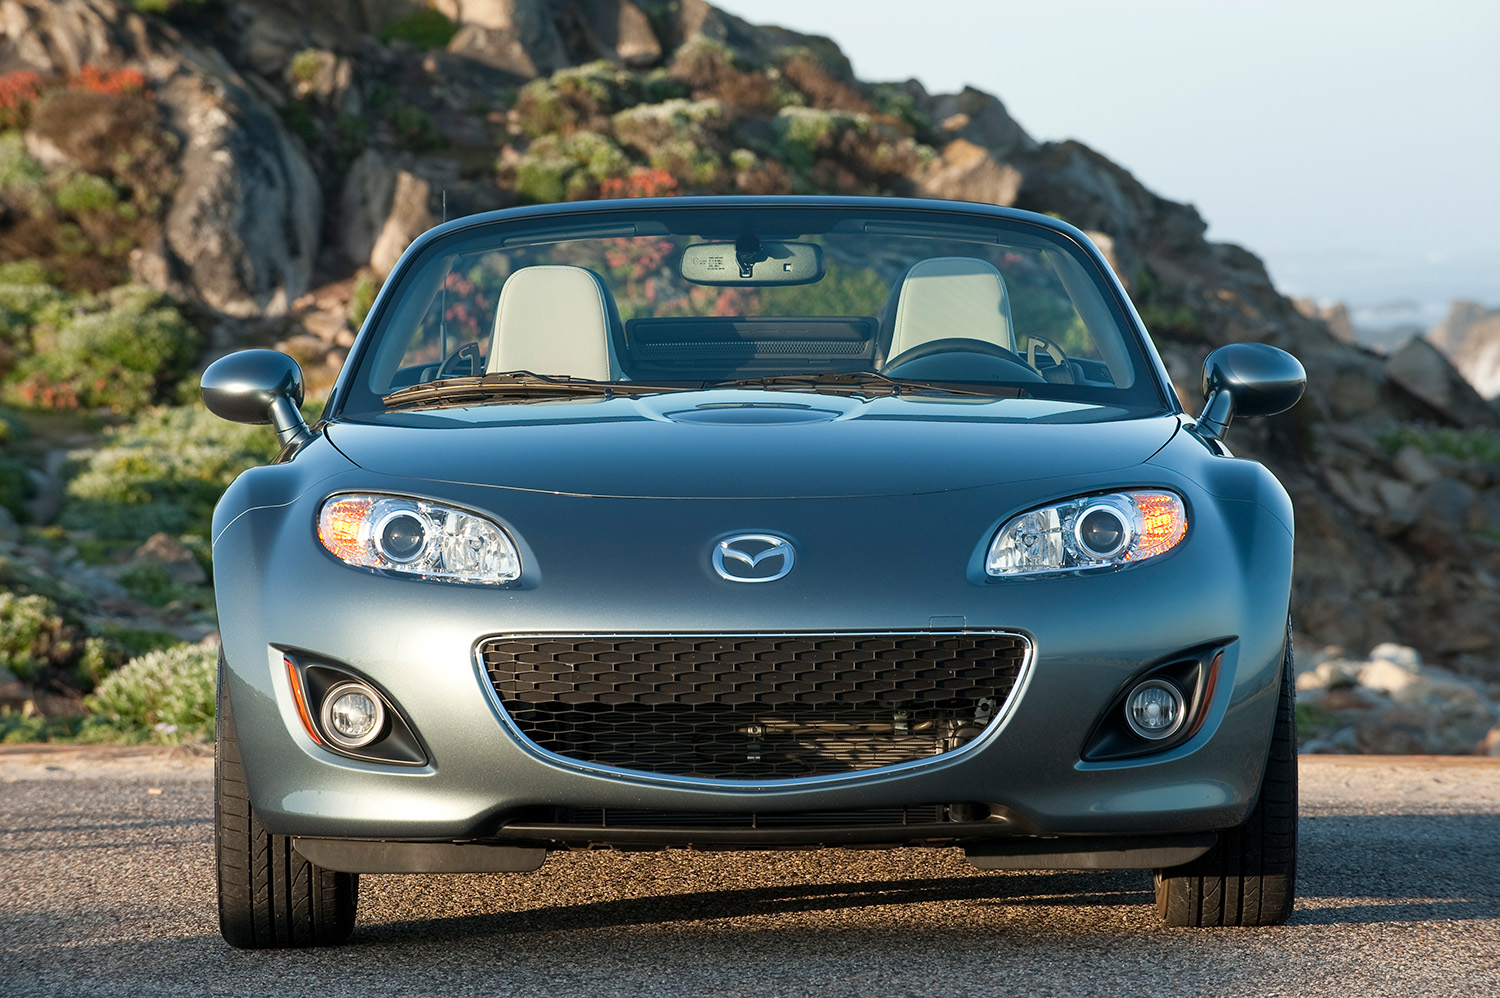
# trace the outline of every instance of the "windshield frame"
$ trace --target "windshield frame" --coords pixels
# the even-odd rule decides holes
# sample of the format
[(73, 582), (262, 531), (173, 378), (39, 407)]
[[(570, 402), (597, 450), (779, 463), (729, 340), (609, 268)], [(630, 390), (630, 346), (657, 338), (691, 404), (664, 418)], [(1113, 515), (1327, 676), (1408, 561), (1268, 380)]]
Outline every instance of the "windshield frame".
[[(713, 196), (576, 202), (508, 209), (456, 219), (427, 231), (407, 249), (380, 290), (330, 395), (324, 419), (378, 420), (385, 411), (381, 396), (362, 387), (382, 334), (414, 287), (427, 260), (485, 242), (497, 248), (543, 244), (588, 236), (665, 233), (698, 236), (735, 232), (737, 220), (774, 212), (787, 212), (787, 230), (793, 234), (836, 230), (839, 223), (857, 220), (900, 228), (960, 227), (978, 234), (993, 230), (999, 243), (1003, 234), (1042, 240), (1067, 253), (1099, 290), (1136, 376), (1130, 410), (1143, 416), (1182, 412), (1158, 354), (1120, 282), (1100, 252), (1080, 230), (1046, 215), (988, 205), (915, 199), (815, 196), (795, 197)], [(1054, 390), (1073, 386), (1048, 385), (1048, 397), (1071, 394)]]

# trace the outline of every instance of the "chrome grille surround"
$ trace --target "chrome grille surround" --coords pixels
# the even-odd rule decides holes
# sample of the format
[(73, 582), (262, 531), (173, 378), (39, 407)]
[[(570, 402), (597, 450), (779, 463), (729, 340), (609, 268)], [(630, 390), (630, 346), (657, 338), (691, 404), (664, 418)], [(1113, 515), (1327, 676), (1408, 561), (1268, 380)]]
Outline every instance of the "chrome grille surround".
[(603, 775), (676, 785), (737, 789), (857, 780), (947, 761), (982, 747), (1001, 729), (1025, 685), (1034, 658), (1030, 638), (1016, 631), (948, 631), (749, 634), (495, 635), (479, 641), (475, 665), (501, 719), (527, 750), (550, 762)]

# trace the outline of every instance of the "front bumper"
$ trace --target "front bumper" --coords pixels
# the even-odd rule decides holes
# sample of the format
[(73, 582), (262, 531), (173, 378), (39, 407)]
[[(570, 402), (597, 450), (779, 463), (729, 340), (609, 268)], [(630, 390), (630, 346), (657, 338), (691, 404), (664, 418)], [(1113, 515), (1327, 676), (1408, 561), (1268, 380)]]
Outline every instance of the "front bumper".
[[(532, 571), (511, 589), (458, 586), (381, 577), (344, 566), (323, 553), (310, 531), (319, 501), (340, 486), (374, 491), (382, 484), (361, 472), (283, 503), (244, 510), (215, 539), (215, 562), (228, 685), (254, 808), (269, 832), (305, 837), (437, 841), (494, 840), (505, 828), (560, 808), (722, 814), (859, 811), (978, 802), (1003, 819), (1003, 834), (1042, 836), (1181, 835), (1240, 824), (1256, 799), (1272, 727), (1287, 615), (1292, 543), (1284, 522), (1255, 501), (1216, 502), (1187, 482), (1164, 477), (1197, 510), (1191, 539), (1157, 562), (1117, 572), (990, 584), (936, 562), (927, 552), (982, 547), (988, 524), (974, 523), (975, 494), (922, 496), (926, 530), (880, 553), (906, 567), (898, 579), (875, 564), (835, 564), (824, 552), (865, 550), (858, 523), (896, 522), (905, 500), (895, 497), (815, 501), (641, 501), (505, 494), (507, 523)], [(696, 634), (992, 630), (1028, 634), (1036, 652), (1008, 714), (986, 731), (981, 747), (910, 765), (805, 780), (684, 781), (581, 765), (539, 753), (513, 734), (475, 657), (479, 642), (493, 634)], [(282, 657), (288, 650), (341, 666), (373, 682), (396, 703), (422, 742), (426, 765), (392, 766), (344, 758), (314, 744), (298, 719)], [(1155, 755), (1086, 763), (1080, 754), (1100, 715), (1133, 677), (1183, 651), (1210, 645), (1224, 649), (1216, 693), (1196, 735)], [(713, 577), (696, 541), (722, 532), (724, 526), (776, 527), (809, 551), (797, 572), (772, 586), (736, 586)], [(678, 552), (668, 543), (616, 555), (620, 563), (645, 567), (630, 578), (601, 565), (586, 536), (520, 531), (514, 524), (548, 522), (636, 522), (643, 538), (687, 538)], [(494, 510), (497, 489), (444, 486), (443, 500)], [(996, 495), (988, 530), (1017, 500)], [(1052, 495), (1091, 487), (1080, 482), (1051, 485)], [(392, 482), (388, 491), (413, 494), (412, 482)], [(662, 569), (677, 556), (694, 571)]]

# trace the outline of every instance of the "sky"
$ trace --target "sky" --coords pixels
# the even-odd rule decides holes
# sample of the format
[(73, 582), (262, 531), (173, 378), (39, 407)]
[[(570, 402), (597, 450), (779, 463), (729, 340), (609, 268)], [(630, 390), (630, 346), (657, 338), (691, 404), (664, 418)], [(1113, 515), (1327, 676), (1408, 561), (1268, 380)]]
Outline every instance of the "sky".
[(919, 79), (930, 93), (956, 92), (967, 84), (999, 97), (1016, 120), (1037, 140), (1077, 139), (1107, 155), (1161, 196), (1194, 204), (1210, 226), (1209, 238), (1242, 244), (1266, 260), (1276, 286), (1285, 293), (1346, 302), (1371, 314), (1399, 314), (1401, 302), (1435, 322), (1455, 297), (1500, 307), (1500, 4), (1489, 0), (1027, 0), (712, 0), (717, 6), (756, 24), (773, 24), (835, 39), (863, 81)]

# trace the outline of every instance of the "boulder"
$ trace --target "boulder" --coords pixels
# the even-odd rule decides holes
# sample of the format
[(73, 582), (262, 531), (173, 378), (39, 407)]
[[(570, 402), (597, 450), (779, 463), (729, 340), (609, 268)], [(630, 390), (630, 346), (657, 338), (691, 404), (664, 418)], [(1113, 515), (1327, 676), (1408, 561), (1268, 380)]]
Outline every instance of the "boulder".
[(1394, 470), (1406, 481), (1417, 487), (1423, 487), (1443, 477), (1443, 472), (1428, 455), (1413, 444), (1405, 444), (1398, 451), (1393, 461)]
[(370, 148), (354, 160), (342, 186), (343, 191), (339, 229), (341, 247), (350, 262), (360, 266), (367, 263), (389, 215), (395, 189), (396, 172), (376, 149)]
[(667, 48), (676, 50), (673, 59), (689, 54), (701, 44), (731, 50), (735, 63), (751, 66), (767, 63), (790, 54), (809, 56), (834, 78), (852, 79), (852, 67), (835, 42), (824, 36), (809, 35), (770, 25), (755, 25), (715, 7), (704, 0), (681, 0), (681, 4), (658, 4), (656, 9), (671, 16), (656, 25), (661, 40)]
[(237, 317), (285, 314), (290, 303), (306, 291), (317, 252), (322, 208), (321, 191), (302, 146), (288, 135), (276, 113), (244, 86), (225, 65), (216, 73), (181, 72), (161, 87), (160, 98), (170, 112), (170, 121), (187, 140), (180, 159), (181, 183), (166, 214), (165, 243), (178, 262), (183, 282), (213, 309)]
[(575, 0), (574, 10), (585, 38), (597, 56), (622, 65), (638, 68), (652, 65), (662, 58), (663, 50), (644, 11), (629, 0)]
[(76, 75), (85, 64), (113, 68), (129, 58), (144, 58), (152, 52), (144, 19), (123, 5), (99, 0), (5, 0), (0, 5), (0, 73), (26, 68), (46, 74)]
[(288, 13), (273, 9), (254, 11), (253, 16), (247, 16), (238, 33), (239, 59), (267, 79), (277, 79), (287, 69), (293, 57), (306, 43), (306, 31), (302, 21)]
[(916, 178), (917, 189), (922, 196), (1009, 206), (1014, 204), (1021, 185), (1022, 175), (1014, 167), (997, 159), (992, 152), (965, 138), (957, 138), (947, 144), (936, 159), (932, 160)]
[(434, 7), (462, 26), (447, 46), (450, 53), (475, 60), (523, 79), (548, 74), (571, 63), (556, 22), (553, 6), (543, 0), (435, 0)]
[(1413, 338), (1385, 361), (1385, 370), (1391, 382), (1456, 425), (1500, 425), (1500, 413), (1474, 389), (1432, 343), (1422, 338)]
[(372, 248), (369, 264), (381, 279), (388, 275), (401, 255), (414, 239), (439, 221), (431, 208), (432, 190), (429, 182), (407, 171), (398, 171), (395, 176), (391, 201), (383, 224)]
[(1416, 511), (1418, 518), (1430, 524), (1441, 524), (1459, 527), (1467, 527), (1470, 511), (1478, 500), (1478, 493), (1473, 487), (1458, 479), (1441, 477), (1422, 487), (1418, 493)]
[(208, 575), (191, 552), (179, 542), (167, 534), (159, 532), (153, 535), (134, 552), (132, 559), (133, 563), (156, 565), (166, 569), (173, 581), (187, 585), (202, 585), (207, 583)]
[(957, 95), (938, 95), (919, 102), (919, 107), (942, 132), (977, 145), (1001, 161), (1038, 148), (1037, 142), (1011, 117), (999, 98), (971, 87), (967, 87)]
[(1456, 368), (1481, 396), (1492, 401), (1500, 398), (1500, 309), (1487, 314), (1484, 321), (1475, 325), (1455, 352), (1453, 361)]

